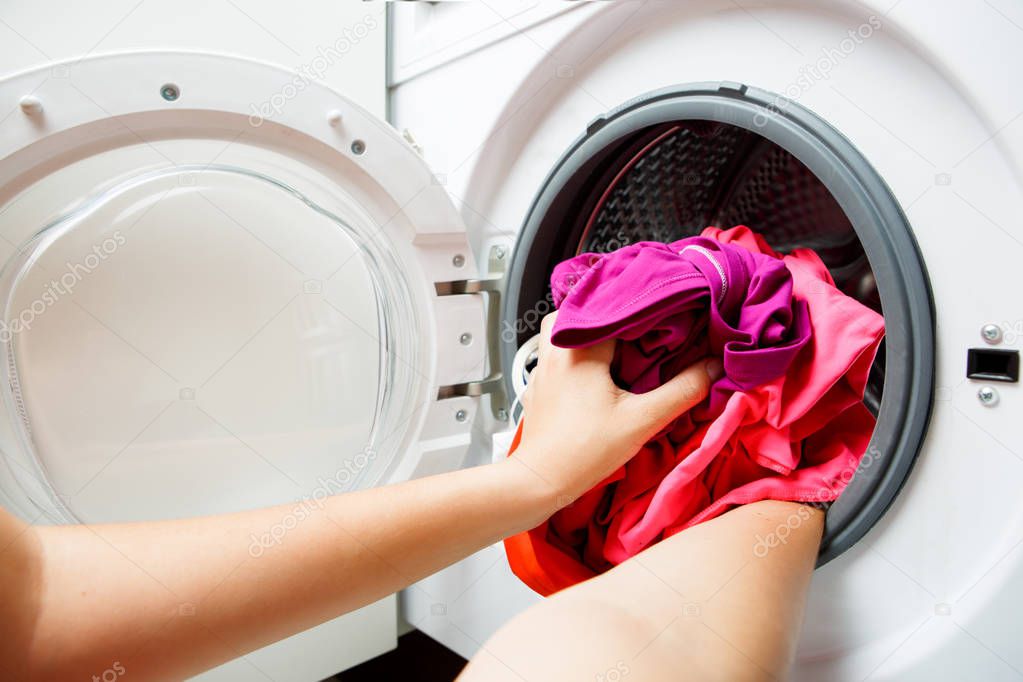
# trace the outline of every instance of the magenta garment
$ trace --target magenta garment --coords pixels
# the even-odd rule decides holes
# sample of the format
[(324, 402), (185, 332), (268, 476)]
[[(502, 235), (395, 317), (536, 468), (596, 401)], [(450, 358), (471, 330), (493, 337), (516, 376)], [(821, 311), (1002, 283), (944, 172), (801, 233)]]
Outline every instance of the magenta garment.
[(716, 388), (711, 409), (721, 407), (727, 391), (755, 387), (783, 374), (811, 335), (806, 303), (792, 298), (792, 277), (781, 260), (703, 237), (693, 237), (671, 243), (641, 242), (606, 255), (584, 254), (558, 264), (552, 275), (552, 293), (559, 312), (551, 342), (562, 347), (583, 347), (611, 338), (621, 339), (612, 372), (622, 386), (639, 394), (657, 387), (696, 360), (711, 355), (723, 358), (725, 377)]
[(862, 402), (869, 371), (884, 330), (882, 316), (838, 290), (820, 258), (808, 248), (783, 256), (773, 251), (762, 238), (742, 226), (725, 231), (709, 227), (702, 235), (668, 244), (644, 242), (607, 254), (583, 254), (557, 265), (551, 278), (558, 315), (551, 337), (555, 346), (584, 347), (609, 338), (619, 338), (611, 372), (621, 387), (637, 392), (649, 391), (708, 354), (723, 358), (725, 375), (713, 384), (708, 399), (673, 422), (612, 475), (540, 526), (504, 542), (513, 571), (539, 593), (549, 594), (604, 571), (663, 538), (718, 515), (739, 504), (768, 499), (820, 502), (836, 499), (854, 473), (869, 443), (875, 420)]

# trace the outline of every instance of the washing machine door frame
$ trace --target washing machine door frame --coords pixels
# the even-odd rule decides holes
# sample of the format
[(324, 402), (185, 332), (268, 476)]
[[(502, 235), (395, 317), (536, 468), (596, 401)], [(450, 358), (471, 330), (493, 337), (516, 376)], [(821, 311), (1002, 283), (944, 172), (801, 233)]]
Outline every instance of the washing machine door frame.
[[(0, 126), (0, 206), (57, 169), (108, 149), (175, 139), (168, 131), (177, 130), (185, 137), (235, 140), (242, 135), (332, 174), (332, 180), (349, 172), (369, 176), (396, 211), (380, 228), (397, 219), (412, 226), (401, 234), (407, 268), (424, 280), (411, 283), (426, 308), (419, 338), (434, 351), (423, 371), (432, 407), (450, 398), (490, 396), (491, 409), (496, 419), (507, 420), (496, 332), (505, 252), (493, 247), (483, 277), (477, 267), (464, 222), (443, 185), (438, 181), (410, 140), (338, 92), (276, 66), (227, 55), (181, 51), (145, 51), (92, 56), (31, 69), (0, 80), (0, 104), (10, 112), (5, 126)], [(397, 453), (396, 462), (379, 483), (420, 476), (419, 462), (432, 447), (421, 442), (425, 439), (446, 440), (449, 452), (452, 435), (463, 450), (461, 456), (448, 456), (440, 468), (455, 468), (464, 462), (474, 419), (464, 411), (428, 409), (408, 426), (408, 451)], [(486, 338), (486, 343), (466, 344), (466, 331)]]

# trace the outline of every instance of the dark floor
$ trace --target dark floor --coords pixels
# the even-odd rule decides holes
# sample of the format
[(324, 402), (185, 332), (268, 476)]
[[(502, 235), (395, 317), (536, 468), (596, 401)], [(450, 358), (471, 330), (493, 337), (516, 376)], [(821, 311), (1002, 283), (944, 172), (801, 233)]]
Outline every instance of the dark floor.
[(329, 679), (334, 682), (362, 682), (395, 679), (408, 679), (420, 682), (452, 682), (467, 662), (466, 660), (422, 633), (415, 630), (398, 638), (398, 648)]

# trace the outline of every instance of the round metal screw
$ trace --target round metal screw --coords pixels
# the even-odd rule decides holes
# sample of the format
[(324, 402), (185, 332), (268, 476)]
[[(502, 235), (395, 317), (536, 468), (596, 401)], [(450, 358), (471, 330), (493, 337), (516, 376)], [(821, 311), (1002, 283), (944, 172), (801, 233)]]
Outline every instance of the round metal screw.
[(471, 334), (467, 332), (461, 334), (459, 338), (459, 342), (463, 345), (469, 345), (472, 341), (473, 338)]
[(354, 154), (359, 155), (363, 154), (366, 149), (366, 145), (364, 141), (357, 139), (352, 142), (351, 146), (351, 150)]
[(452, 259), (452, 263), (454, 267), (459, 267), (457, 268), (463, 267), (465, 263), (465, 259), (464, 255), (460, 254), (456, 254)]
[(507, 251), (504, 246), (497, 246), (494, 251), (494, 254), (497, 259), (503, 259), (506, 255)]
[(160, 93), (163, 99), (170, 102), (176, 101), (180, 95), (180, 89), (176, 85), (168, 83), (162, 86), (160, 90)]
[(508, 412), (504, 408), (500, 408), (497, 412), (497, 416), (498, 420), (503, 421), (508, 421)]
[(977, 396), (983, 406), (992, 407), (997, 404), (999, 397), (997, 392), (992, 386), (983, 386), (978, 389)]
[(981, 336), (986, 342), (993, 345), (1001, 342), (1002, 338), (1002, 330), (998, 325), (992, 324), (985, 324), (981, 330)]
[(467, 418), (467, 412), (464, 410), (458, 410), (455, 414), (456, 421), (461, 422), (465, 422)]

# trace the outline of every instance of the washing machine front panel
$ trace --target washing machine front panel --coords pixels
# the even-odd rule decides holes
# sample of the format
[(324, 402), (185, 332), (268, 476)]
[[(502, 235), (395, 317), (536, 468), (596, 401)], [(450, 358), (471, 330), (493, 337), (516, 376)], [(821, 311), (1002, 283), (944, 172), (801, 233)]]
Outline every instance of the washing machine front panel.
[[(1023, 482), (1020, 421), (1013, 418), (1020, 399), (1018, 383), (997, 383), (998, 404), (979, 401), (980, 382), (966, 378), (967, 349), (987, 345), (980, 330), (991, 323), (1003, 331), (998, 348), (1019, 349), (1021, 315), (1015, 274), (1022, 250), (1016, 217), (1023, 208), (1023, 139), (1018, 114), (1023, 108), (1020, 92), (997, 84), (1021, 58), (1014, 25), (987, 2), (965, 10), (904, 2), (891, 9), (881, 3), (759, 3), (749, 6), (712, 1), (693, 3), (621, 3), (586, 16), (559, 17), (519, 41), (506, 41), (403, 87), (411, 96), (426, 90), (443, 95), (505, 63), (523, 63), (517, 89), (496, 106), (478, 106), (471, 114), (492, 124), (485, 144), (466, 161), (455, 155), (465, 177), (462, 198), (492, 226), (521, 225), (536, 194), (538, 176), (549, 171), (591, 122), (643, 93), (686, 83), (730, 80), (779, 94), (778, 109), (790, 99), (813, 111), (853, 144), (888, 186), (909, 220), (930, 280), (936, 311), (935, 391), (932, 418), (916, 466), (889, 511), (858, 544), (816, 572), (796, 674), (798, 679), (922, 679), (935, 670), (986, 670), (991, 679), (1015, 679), (1023, 664), (1007, 633), (1015, 630), (1021, 598), (1023, 511), (1014, 492)], [(460, 594), (454, 627), (421, 615), (427, 626), (459, 647), (466, 644), (459, 627), (481, 643), (491, 622), (485, 613), (514, 612), (531, 602), (510, 587), (516, 579), (499, 564), (487, 573), (485, 590), (449, 574), (450, 591)], [(420, 136), (425, 146), (450, 152), (460, 136)], [(885, 398), (898, 399), (905, 386), (885, 385)], [(406, 609), (414, 615), (425, 612), (410, 593)], [(494, 586), (498, 574), (509, 586), (505, 601)], [(471, 566), (489, 565), (483, 557)]]
[(293, 501), (315, 506), (326, 495), (459, 466), (468, 440), (470, 398), (437, 399), (442, 387), (470, 384), (485, 375), (484, 346), (485, 333), (480, 297), (469, 293), (439, 295), (435, 282), (471, 280), (476, 271), (461, 222), (445, 192), (410, 146), (390, 128), (331, 90), (310, 84), (298, 92), (276, 68), (213, 55), (154, 53), (91, 58), (69, 66), (70, 78), (52, 79), (31, 71), (0, 83), (0, 98), (19, 118), (2, 129), (0, 223), (5, 263), (0, 279), (5, 359), (4, 496), (26, 517), (93, 522), (183, 517)]

